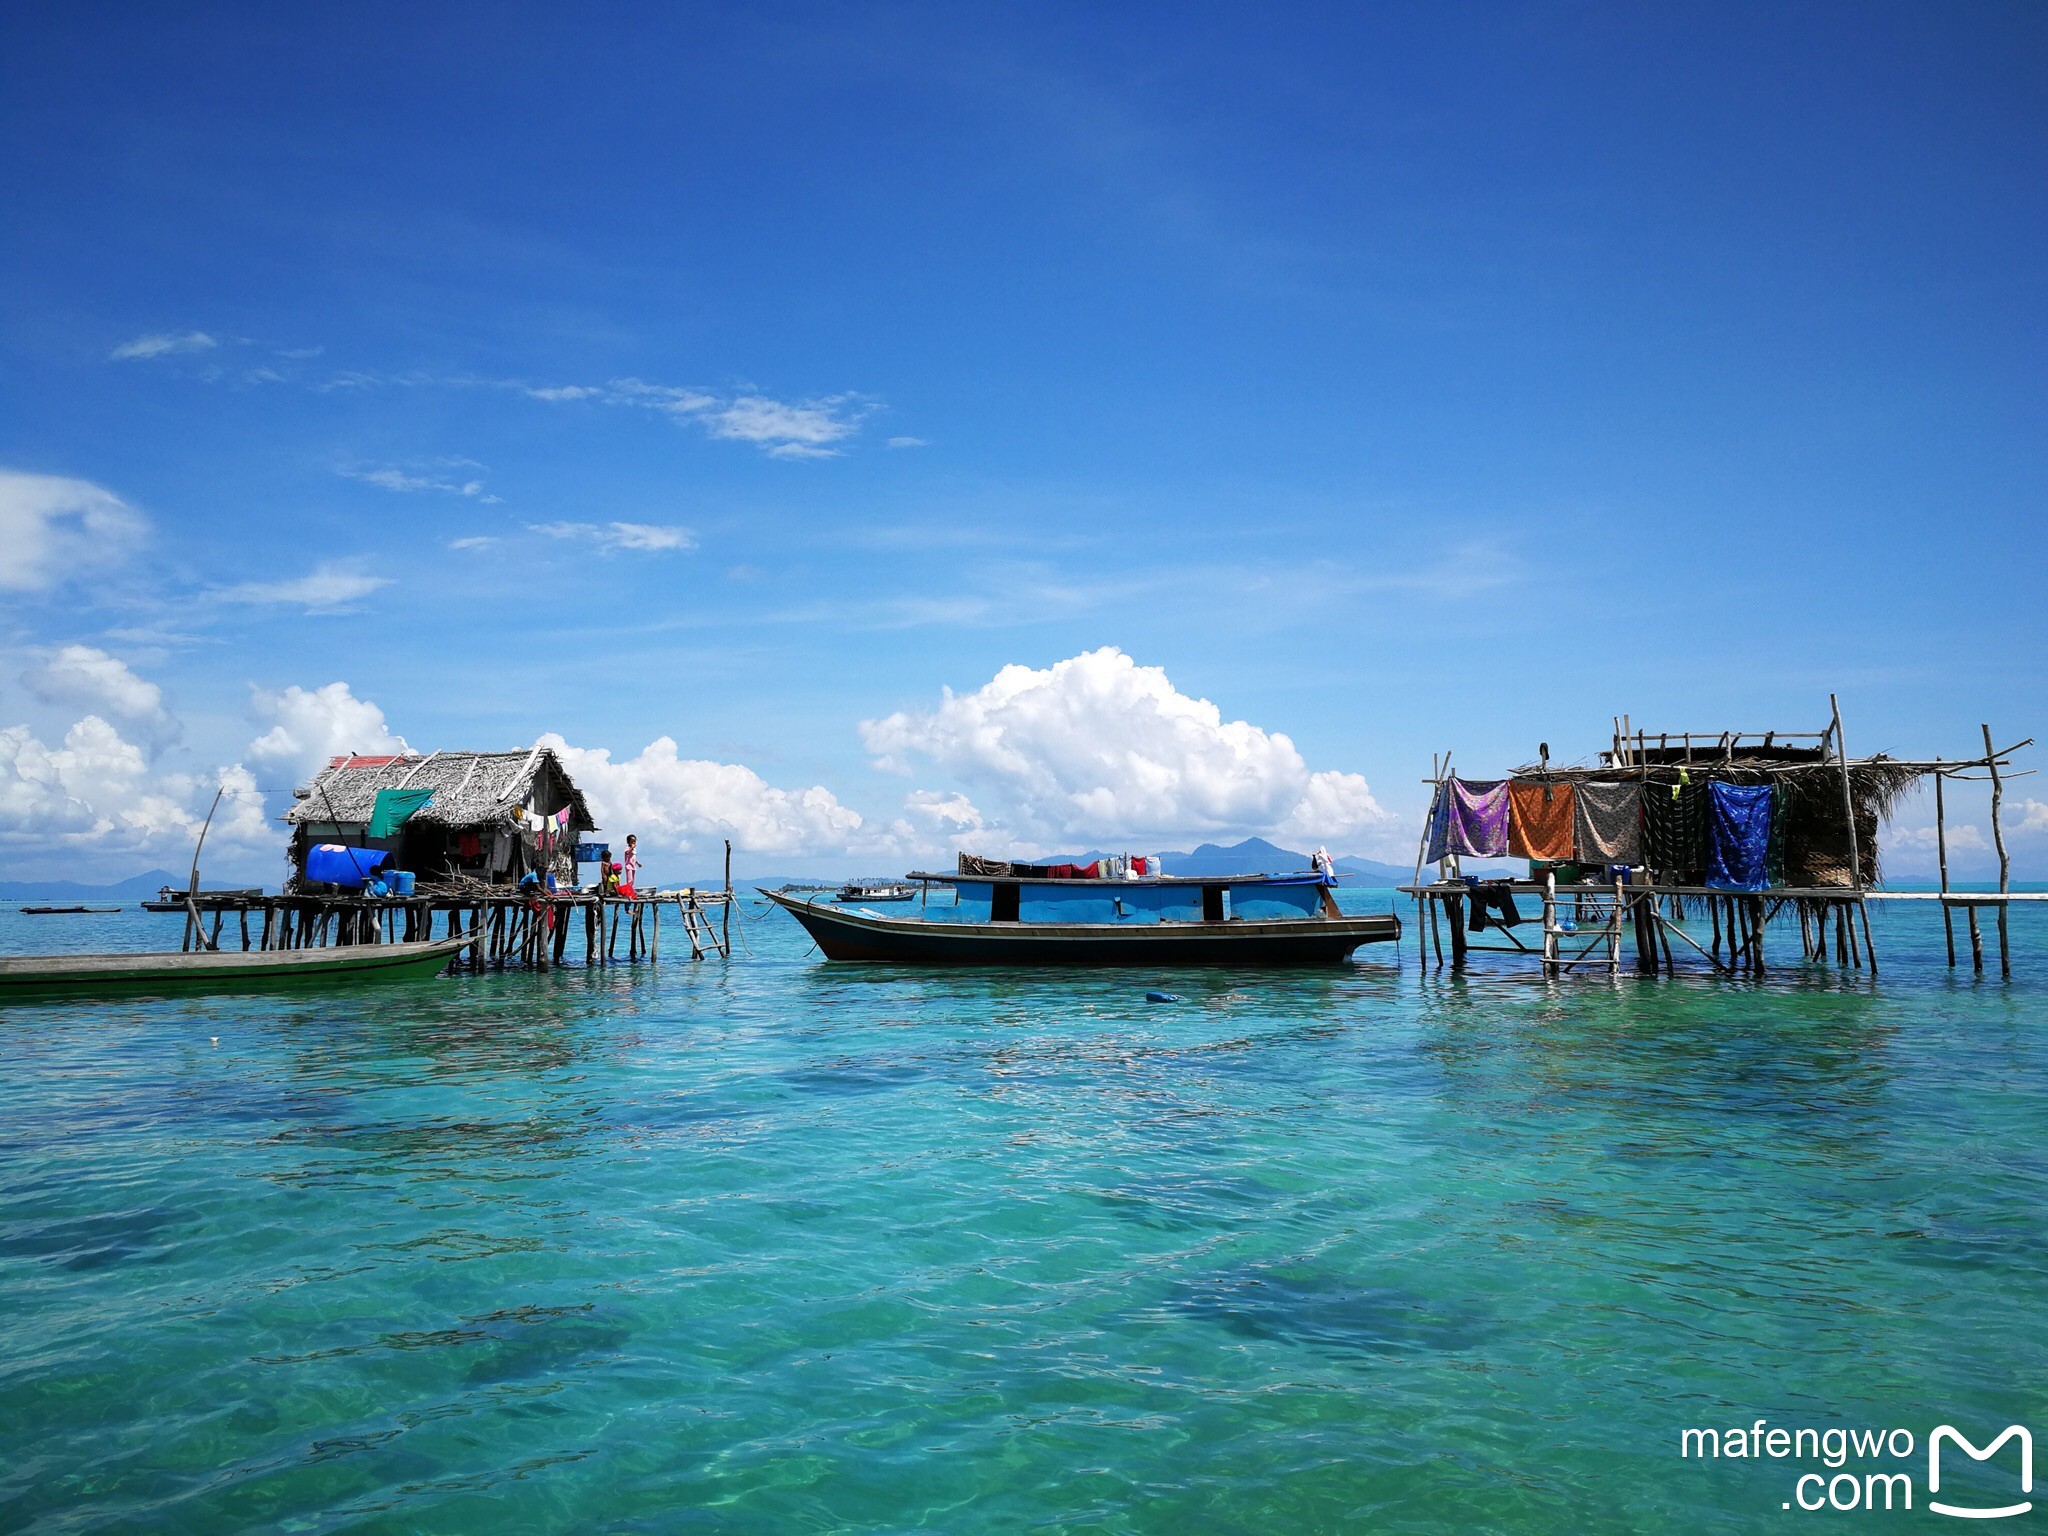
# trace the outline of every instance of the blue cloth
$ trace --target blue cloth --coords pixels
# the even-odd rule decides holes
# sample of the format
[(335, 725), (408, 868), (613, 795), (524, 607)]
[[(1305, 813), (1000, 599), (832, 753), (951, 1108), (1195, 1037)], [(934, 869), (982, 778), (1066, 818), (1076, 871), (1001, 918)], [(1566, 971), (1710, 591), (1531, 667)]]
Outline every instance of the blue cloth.
[(1752, 891), (1764, 889), (1768, 883), (1772, 819), (1773, 787), (1768, 785), (1740, 785), (1715, 782), (1708, 784), (1708, 865), (1704, 885), (1719, 890)]

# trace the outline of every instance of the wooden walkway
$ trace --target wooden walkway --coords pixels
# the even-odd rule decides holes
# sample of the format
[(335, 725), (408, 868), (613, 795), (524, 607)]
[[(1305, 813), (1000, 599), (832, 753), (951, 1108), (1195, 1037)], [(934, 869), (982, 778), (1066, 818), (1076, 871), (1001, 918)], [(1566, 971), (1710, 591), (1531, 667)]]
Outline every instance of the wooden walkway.
[(569, 961), (575, 929), (581, 927), (580, 962), (595, 966), (659, 958), (663, 913), (671, 908), (693, 960), (713, 955), (730, 958), (731, 890), (652, 892), (628, 899), (575, 891), (533, 896), (508, 890), (487, 895), (422, 892), (409, 897), (294, 894), (188, 901), (182, 950), (218, 950), (223, 939), (245, 951), (424, 941), (437, 937), (471, 936), (454, 966), (471, 971), (517, 967), (545, 970)]

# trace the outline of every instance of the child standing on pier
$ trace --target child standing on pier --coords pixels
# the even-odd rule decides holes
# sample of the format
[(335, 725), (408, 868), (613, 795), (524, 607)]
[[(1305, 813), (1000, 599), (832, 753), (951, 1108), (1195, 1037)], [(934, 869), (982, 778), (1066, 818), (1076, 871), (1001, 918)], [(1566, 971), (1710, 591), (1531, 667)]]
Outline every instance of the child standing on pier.
[(619, 872), (620, 894), (629, 898), (636, 894), (638, 867), (636, 834), (627, 834)]

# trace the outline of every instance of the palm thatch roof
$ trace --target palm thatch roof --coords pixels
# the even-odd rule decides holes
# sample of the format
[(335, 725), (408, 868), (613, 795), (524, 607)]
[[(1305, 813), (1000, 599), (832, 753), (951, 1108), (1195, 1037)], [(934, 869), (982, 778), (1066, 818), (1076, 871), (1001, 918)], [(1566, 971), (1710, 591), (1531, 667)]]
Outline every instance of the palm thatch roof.
[(333, 759), (306, 787), (295, 792), (295, 803), (283, 818), (289, 823), (348, 824), (369, 822), (378, 789), (431, 787), (434, 796), (411, 819), (420, 823), (460, 830), (505, 823), (520, 808), (550, 816), (565, 807), (570, 810), (569, 828), (581, 832), (597, 827), (584, 797), (551, 747), (536, 747), (504, 752), (451, 752), (385, 757), (352, 756)]

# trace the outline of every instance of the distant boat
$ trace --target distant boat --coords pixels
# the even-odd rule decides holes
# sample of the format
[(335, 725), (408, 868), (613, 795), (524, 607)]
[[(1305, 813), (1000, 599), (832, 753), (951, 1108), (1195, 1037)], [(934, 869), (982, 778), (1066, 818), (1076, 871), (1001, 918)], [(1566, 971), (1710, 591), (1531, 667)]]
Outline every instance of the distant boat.
[(846, 884), (838, 892), (834, 900), (842, 904), (867, 903), (904, 902), (914, 900), (919, 893), (917, 888), (904, 883), (887, 881), (857, 882)]
[(203, 890), (192, 892), (182, 891), (167, 885), (161, 887), (157, 897), (141, 903), (143, 909), (154, 912), (181, 912), (185, 910), (188, 897), (198, 903), (257, 899), (263, 894), (262, 887)]
[(185, 995), (306, 985), (326, 987), (367, 982), (419, 979), (437, 975), (473, 937), (473, 933), (435, 941), (279, 950), (178, 952), (0, 957), (0, 1002), (121, 994)]
[(1299, 967), (1338, 964), (1363, 944), (1399, 939), (1399, 917), (1389, 914), (1349, 915), (1338, 912), (1327, 876), (1317, 873), (1199, 878), (1108, 879), (919, 874), (910, 880), (955, 887), (958, 902), (920, 916), (892, 916), (766, 891), (760, 893), (795, 916), (829, 960), (909, 964)]
[(30, 915), (101, 914), (118, 912), (122, 910), (121, 906), (99, 907), (79, 905), (43, 905), (41, 906), (25, 906), (19, 909), (22, 913)]

